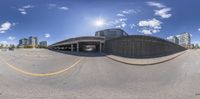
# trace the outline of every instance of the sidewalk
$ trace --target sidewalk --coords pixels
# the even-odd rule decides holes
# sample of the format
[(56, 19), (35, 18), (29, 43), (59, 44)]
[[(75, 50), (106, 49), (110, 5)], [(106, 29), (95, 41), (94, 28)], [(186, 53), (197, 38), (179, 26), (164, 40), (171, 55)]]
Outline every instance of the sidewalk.
[(112, 55), (107, 55), (107, 57), (113, 60), (123, 63), (133, 65), (152, 65), (162, 63), (173, 59), (185, 53), (187, 51), (184, 51), (174, 54), (162, 57), (156, 58), (152, 58), (142, 59), (128, 58), (118, 56)]

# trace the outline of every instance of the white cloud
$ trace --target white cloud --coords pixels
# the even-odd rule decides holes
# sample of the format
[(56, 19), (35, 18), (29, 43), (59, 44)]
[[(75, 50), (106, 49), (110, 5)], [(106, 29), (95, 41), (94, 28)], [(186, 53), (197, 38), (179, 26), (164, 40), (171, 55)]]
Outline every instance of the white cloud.
[(159, 10), (154, 10), (155, 14), (154, 12), (154, 15), (159, 16), (162, 18), (169, 18), (173, 15), (169, 13), (171, 10), (172, 9), (160, 3), (154, 2), (147, 2), (147, 5), (157, 7), (158, 9)]
[(7, 39), (12, 41), (15, 40), (15, 37), (11, 36), (10, 35)]
[(122, 11), (121, 12), (121, 13), (125, 14), (129, 14), (135, 13), (139, 12), (133, 9), (127, 9)]
[(119, 18), (121, 19), (116, 19), (113, 21), (108, 22), (108, 24), (106, 25), (113, 27), (119, 28), (123, 28), (127, 26), (127, 20), (129, 19), (125, 18)]
[(193, 35), (189, 33), (192, 38)]
[(125, 17), (125, 15), (121, 13), (118, 13), (117, 16), (121, 17)]
[(27, 14), (26, 10), (23, 8), (19, 8), (18, 11), (22, 14)]
[[(130, 26), (126, 24), (129, 24), (127, 23), (128, 19), (127, 17), (130, 17), (128, 15), (138, 14), (136, 13), (141, 12), (139, 10), (135, 9), (126, 9), (124, 10), (118, 11), (118, 13), (116, 15), (118, 18), (110, 22), (108, 22), (108, 26), (109, 25), (113, 27), (120, 28), (125, 28), (126, 26)], [(132, 29), (132, 26), (131, 27)]]
[(172, 10), (170, 9), (172, 8), (162, 8), (164, 9), (156, 10), (155, 11), (155, 15), (159, 16), (163, 18), (168, 18), (172, 16), (172, 14), (167, 13)]
[(156, 33), (161, 31), (159, 30), (163, 27), (161, 27), (162, 22), (154, 18), (153, 19), (143, 20), (139, 21), (138, 26), (141, 27), (141, 30), (138, 31), (145, 34), (151, 34)]
[(158, 8), (162, 8), (166, 7), (166, 6), (160, 3), (154, 2), (147, 2), (147, 3), (149, 6), (153, 6)]
[(21, 11), (23, 12), (19, 12), (24, 15), (28, 13), (24, 11)]
[(200, 28), (198, 28), (198, 31), (200, 31)]
[(48, 33), (47, 32), (44, 36), (47, 38), (51, 37), (52, 36)]
[(26, 5), (21, 8), (27, 9), (30, 8), (34, 8), (34, 6), (32, 5)]
[(12, 25), (13, 26), (15, 26), (20, 23), (13, 22)]
[(21, 8), (18, 8), (18, 10), (21, 14), (26, 15), (27, 13), (27, 9), (30, 9), (35, 7), (32, 5), (24, 5), (26, 6), (22, 6)]
[(122, 10), (117, 13), (116, 16), (120, 17), (124, 17), (128, 15), (135, 14), (139, 12), (139, 10), (133, 9), (124, 9), (126, 10)]
[(124, 22), (121, 23), (121, 24), (114, 26), (117, 28), (124, 28), (127, 24)]
[(167, 39), (171, 39), (175, 36), (170, 36), (168, 37), (167, 38)]
[(62, 7), (58, 7), (58, 9), (64, 10), (68, 10), (70, 8), (63, 6)]
[(137, 26), (134, 24), (129, 24), (131, 30), (132, 29)]
[(10, 22), (6, 22), (2, 24), (0, 28), (0, 33), (4, 33), (11, 28), (12, 24)]
[(22, 11), (26, 11), (24, 10), (26, 9), (22, 8), (17, 9), (22, 12)]
[(66, 6), (60, 6), (56, 4), (48, 4), (48, 8), (51, 9), (56, 8), (57, 9), (64, 10), (68, 10), (70, 9)]
[(0, 31), (1, 34), (2, 32), (2, 34), (6, 32), (4, 31)]
[(152, 34), (151, 30), (148, 30), (144, 29), (139, 32), (141, 32), (145, 34)]
[(152, 19), (139, 21), (138, 25), (142, 27), (149, 27), (157, 29), (160, 29), (162, 27), (160, 26), (162, 22), (161, 22), (158, 20), (154, 18)]
[(128, 20), (127, 18), (123, 18), (119, 19), (120, 22), (124, 22)]

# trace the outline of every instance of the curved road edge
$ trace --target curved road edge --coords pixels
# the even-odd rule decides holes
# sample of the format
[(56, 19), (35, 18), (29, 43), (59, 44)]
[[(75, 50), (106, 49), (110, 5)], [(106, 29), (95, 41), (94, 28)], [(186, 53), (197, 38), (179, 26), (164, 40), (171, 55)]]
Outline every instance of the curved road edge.
[(163, 63), (169, 61), (178, 57), (184, 54), (184, 53), (188, 50), (184, 51), (174, 54), (162, 57), (155, 58), (143, 59), (128, 58), (118, 56), (112, 55), (106, 55), (106, 57), (115, 61), (126, 64), (133, 65), (141, 66), (152, 65)]

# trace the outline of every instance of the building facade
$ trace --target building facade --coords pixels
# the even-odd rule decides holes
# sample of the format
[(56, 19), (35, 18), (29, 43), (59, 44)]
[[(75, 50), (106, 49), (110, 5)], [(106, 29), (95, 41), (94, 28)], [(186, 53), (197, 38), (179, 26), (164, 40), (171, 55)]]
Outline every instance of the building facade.
[(130, 35), (132, 36), (121, 37), (109, 40), (108, 39), (105, 43), (105, 53), (119, 56), (133, 58), (148, 58), (159, 57), (168, 55), (176, 53), (182, 51), (186, 50), (185, 48), (177, 44), (171, 42), (164, 39), (159, 38), (151, 36), (141, 35)]
[(36, 47), (37, 47), (38, 43), (38, 41), (37, 37), (30, 36), (29, 39), (29, 46)]
[(19, 40), (19, 45), (17, 46), (21, 47), (24, 47), (28, 45), (29, 43), (27, 38), (24, 38)]
[(42, 41), (38, 44), (42, 47), (47, 47), (47, 41)]
[(186, 48), (190, 48), (191, 44), (191, 35), (189, 33), (185, 32), (183, 33), (181, 33), (178, 37), (179, 41), (179, 45), (180, 45)]
[(105, 37), (106, 41), (107, 40), (115, 38), (124, 36), (128, 36), (128, 35), (124, 30), (116, 28), (111, 28), (113, 29), (108, 29), (97, 31), (95, 34), (95, 36), (100, 37)]

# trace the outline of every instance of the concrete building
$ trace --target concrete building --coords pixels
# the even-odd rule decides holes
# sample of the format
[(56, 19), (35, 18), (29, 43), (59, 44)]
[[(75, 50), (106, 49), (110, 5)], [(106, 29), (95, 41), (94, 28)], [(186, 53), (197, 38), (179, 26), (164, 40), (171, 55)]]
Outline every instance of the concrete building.
[(42, 47), (47, 47), (47, 41), (43, 41), (39, 42), (39, 45)]
[(36, 47), (38, 45), (38, 41), (37, 37), (30, 36), (29, 39), (29, 46)]
[(19, 42), (18, 46), (20, 47), (24, 47), (28, 45), (29, 43), (28, 39), (27, 38), (23, 38), (19, 40)]
[(104, 37), (88, 36), (84, 36), (80, 37), (72, 38), (58, 42), (47, 47), (52, 50), (70, 51), (73, 52), (77, 52), (81, 51), (86, 52), (90, 51), (91, 52), (102, 52), (104, 48), (103, 47), (105, 42), (105, 38)]
[(171, 36), (167, 37), (167, 40), (176, 44), (179, 44), (179, 40), (178, 37), (174, 36)]
[(189, 33), (185, 32), (183, 33), (181, 33), (178, 37), (179, 41), (179, 45), (180, 45), (186, 48), (190, 48), (191, 44), (191, 35)]
[(107, 40), (115, 38), (124, 36), (128, 36), (128, 35), (124, 30), (117, 28), (111, 28), (113, 29), (108, 29), (97, 31), (95, 34), (95, 36), (101, 37), (105, 37), (106, 41)]
[(179, 45), (163, 39), (157, 37), (141, 35), (128, 35), (127, 33), (120, 29), (107, 29), (105, 30), (97, 31), (94, 36), (88, 36), (72, 38), (55, 43), (49, 46), (48, 48), (52, 50), (65, 51), (74, 51), (78, 52), (81, 51), (100, 52), (104, 52), (108, 54), (118, 55), (118, 56), (134, 58), (145, 58), (158, 57), (168, 55), (179, 52), (187, 49)]

